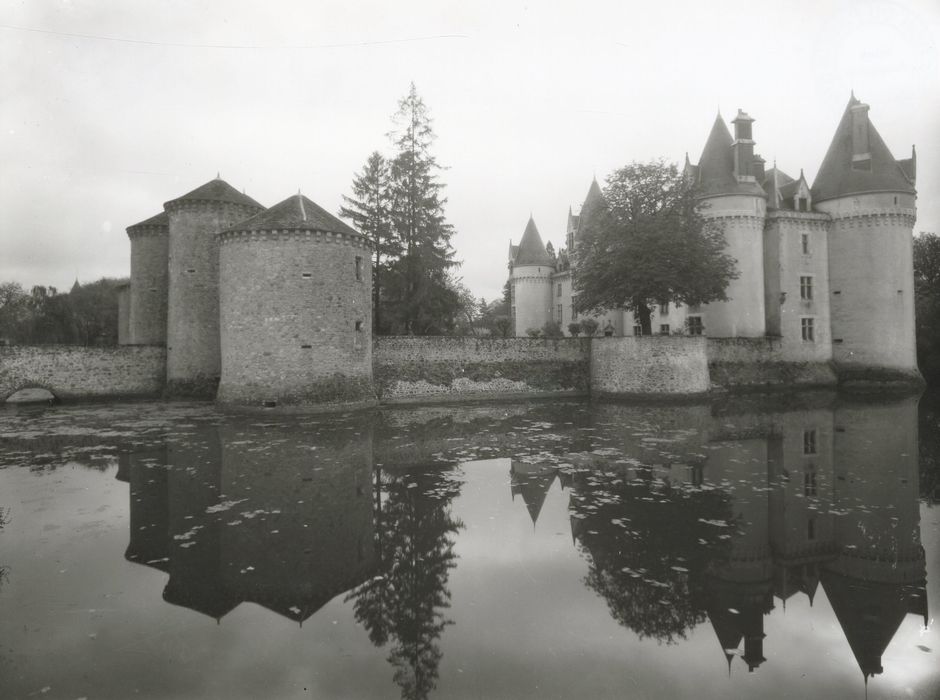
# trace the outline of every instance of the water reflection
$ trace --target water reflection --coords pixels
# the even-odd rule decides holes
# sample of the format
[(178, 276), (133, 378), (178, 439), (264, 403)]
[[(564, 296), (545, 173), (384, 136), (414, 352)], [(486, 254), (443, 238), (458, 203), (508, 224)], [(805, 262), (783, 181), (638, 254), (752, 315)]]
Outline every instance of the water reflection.
[[(452, 594), (455, 571), (480, 563), (460, 549), (461, 539), (484, 515), (466, 505), (469, 478), (478, 461), (502, 459), (501, 508), (520, 513), (534, 540), (545, 523), (563, 524), (565, 545), (578, 569), (578, 591), (638, 639), (670, 645), (692, 644), (698, 635), (708, 636), (704, 656), (736, 677), (788, 664), (788, 653), (773, 635), (789, 603), (822, 629), (833, 618), (865, 679), (884, 672), (882, 657), (908, 613), (927, 621), (926, 566), (920, 539), (919, 498), (936, 487), (933, 473), (919, 472), (918, 409), (916, 398), (871, 403), (816, 393), (783, 406), (736, 402), (715, 406), (633, 406), (583, 403), (413, 408), (337, 418), (240, 419), (208, 412), (182, 415), (157, 428), (150, 414), (122, 426), (107, 416), (113, 441), (103, 446), (92, 430), (66, 433), (35, 422), (3, 443), (7, 454), (22, 455), (40, 439), (42, 464), (56, 465), (56, 453), (74, 459), (78, 450), (92, 450), (83, 462), (100, 469), (112, 452), (118, 456), (117, 479), (128, 484), (130, 507), (126, 559), (166, 575), (163, 600), (221, 623), (242, 603), (255, 604), (301, 625), (332, 601), (342, 603), (380, 653), (403, 698), (427, 698), (441, 682), (446, 655), (461, 647), (454, 621), (462, 601)], [(525, 568), (527, 552), (518, 551), (514, 565)], [(818, 604), (820, 589), (831, 608)], [(546, 608), (569, 603), (545, 600)]]

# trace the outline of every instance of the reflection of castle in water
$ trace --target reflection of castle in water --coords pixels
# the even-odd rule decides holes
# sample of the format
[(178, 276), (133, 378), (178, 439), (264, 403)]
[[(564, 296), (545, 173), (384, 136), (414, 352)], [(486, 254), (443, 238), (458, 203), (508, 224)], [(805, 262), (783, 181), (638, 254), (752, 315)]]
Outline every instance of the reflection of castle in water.
[(368, 579), (377, 565), (373, 537), (372, 445), (368, 429), (317, 437), (313, 443), (297, 437), (296, 427), (246, 424), (235, 427), (203, 426), (160, 449), (127, 455), (117, 477), (129, 481), (131, 496), (131, 538), (125, 557), (169, 573), (164, 600), (219, 619), (243, 602), (252, 602), (301, 623), (333, 598)]
[[(865, 678), (882, 672), (881, 657), (906, 615), (913, 612), (927, 620), (924, 552), (919, 540), (917, 398), (886, 404), (850, 404), (761, 415), (713, 415), (707, 407), (641, 409), (612, 405), (597, 406), (595, 419), (628, 425), (616, 450), (634, 460), (631, 466), (570, 456), (576, 469), (559, 471), (563, 487), (571, 487), (572, 532), (593, 564), (587, 582), (606, 598), (615, 616), (625, 586), (636, 603), (638, 573), (628, 565), (641, 558), (637, 545), (610, 524), (612, 510), (604, 504), (620, 497), (619, 514), (636, 522), (645, 516), (635, 512), (651, 494), (658, 496), (659, 508), (669, 508), (669, 500), (656, 493), (675, 487), (687, 489), (670, 515), (689, 527), (684, 509), (703, 509), (708, 502), (691, 494), (704, 480), (728, 498), (731, 533), (697, 572), (684, 556), (678, 560), (691, 570), (685, 595), (703, 610), (715, 632), (729, 666), (738, 655), (751, 672), (764, 662), (764, 616), (796, 595), (805, 595), (811, 604), (821, 584)], [(511, 477), (512, 493), (521, 495), (535, 521), (557, 470), (513, 460)], [(651, 410), (678, 415), (655, 416), (650, 424), (696, 426), (696, 431), (675, 431), (666, 447), (636, 427)], [(700, 514), (695, 536), (715, 540), (716, 524)], [(619, 619), (643, 636), (655, 633), (655, 624)], [(661, 639), (685, 635), (681, 628), (661, 630)], [(642, 485), (642, 493), (623, 505), (631, 486)], [(663, 529), (639, 533), (649, 539), (667, 536)], [(691, 610), (684, 620), (690, 628), (700, 621)], [(606, 482), (595, 468), (609, 473)]]

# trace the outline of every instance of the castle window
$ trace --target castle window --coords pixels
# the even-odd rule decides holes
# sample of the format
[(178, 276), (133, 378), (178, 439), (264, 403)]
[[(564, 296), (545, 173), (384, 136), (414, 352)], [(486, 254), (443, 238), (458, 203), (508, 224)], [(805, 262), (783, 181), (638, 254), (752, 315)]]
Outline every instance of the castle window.
[(642, 326), (639, 324), (637, 324), (633, 326), (633, 332), (634, 336), (642, 336)]
[(798, 211), (804, 212), (808, 211), (808, 199), (805, 197), (798, 197)]
[(801, 236), (802, 254), (806, 255), (810, 254), (809, 241), (809, 234), (803, 233)]
[(668, 315), (669, 311), (669, 302), (662, 302), (660, 305), (660, 315), (664, 315), (662, 316)]
[(357, 281), (362, 281), (362, 266), (363, 260), (361, 256), (355, 256), (355, 276)]
[(556, 297), (561, 297), (562, 295), (562, 286), (560, 283), (556, 285)]
[(692, 335), (699, 336), (703, 335), (703, 324), (701, 316), (689, 316), (687, 320), (689, 334)]
[(357, 320), (356, 322), (355, 320), (355, 329), (358, 333), (362, 331), (362, 326), (363, 322), (361, 320)]
[(814, 323), (814, 318), (808, 317), (800, 318), (801, 324), (801, 336), (803, 341), (808, 342), (815, 342)]
[(669, 335), (670, 331), (670, 327), (669, 324), (661, 324), (660, 327), (660, 334), (663, 335)]
[(811, 497), (815, 497), (817, 494), (817, 485), (815, 468), (811, 466), (808, 471), (804, 472), (804, 496)]
[(805, 430), (803, 433), (803, 455), (814, 455), (817, 453), (816, 440), (817, 435), (815, 430)]
[(800, 296), (802, 300), (813, 300), (813, 280), (812, 276), (800, 276)]
[(303, 279), (308, 279), (312, 278), (312, 273), (308, 272), (304, 272), (300, 274)]
[(303, 344), (299, 347), (301, 347), (301, 349), (311, 349), (312, 347), (312, 345), (308, 344)]
[(807, 540), (812, 541), (816, 540), (815, 525), (815, 517), (809, 517), (807, 521)]
[(187, 268), (187, 273), (194, 273), (197, 271), (193, 268), (189, 268), (188, 270)]
[(556, 310), (558, 323), (562, 323), (563, 319), (563, 306), (562, 304), (558, 304)]

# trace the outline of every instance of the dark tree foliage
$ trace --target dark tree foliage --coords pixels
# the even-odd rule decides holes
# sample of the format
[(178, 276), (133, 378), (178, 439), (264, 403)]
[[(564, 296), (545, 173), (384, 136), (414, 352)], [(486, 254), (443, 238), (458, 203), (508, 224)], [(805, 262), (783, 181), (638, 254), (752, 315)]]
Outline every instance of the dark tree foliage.
[(625, 481), (620, 470), (604, 470), (575, 473), (570, 506), (573, 532), (589, 562), (586, 584), (606, 600), (613, 618), (643, 638), (650, 637), (669, 644), (685, 637), (688, 631), (705, 620), (705, 575), (710, 567), (724, 556), (728, 544), (701, 544), (702, 520), (728, 520), (732, 514), (726, 495), (718, 490), (705, 491), (686, 485), (672, 485), (650, 479), (640, 484)]
[(343, 196), (344, 204), (340, 210), (340, 216), (347, 218), (357, 230), (371, 238), (373, 243), (373, 326), (376, 334), (385, 334), (387, 330), (383, 323), (382, 306), (384, 302), (382, 295), (384, 273), (390, 262), (401, 258), (402, 246), (391, 225), (391, 201), (389, 164), (377, 150), (369, 156), (361, 172), (354, 177), (352, 185), (352, 196)]
[(381, 574), (350, 593), (347, 599), (354, 602), (355, 617), (366, 629), (373, 644), (380, 646), (391, 643), (388, 660), (394, 668), (394, 678), (406, 700), (424, 700), (435, 687), (442, 655), (438, 642), (444, 630), (451, 622), (444, 613), (450, 606), (450, 593), (447, 587), (450, 569), (455, 568), (454, 535), (464, 526), (450, 515), (450, 503), (459, 491), (459, 484), (449, 478), (438, 466), (395, 474), (384, 474), (380, 487), (384, 495), (376, 520), (376, 543), (380, 558)]
[(934, 233), (922, 233), (913, 239), (913, 255), (915, 299), (917, 356), (920, 369), (925, 379), (932, 384), (940, 380), (940, 236)]
[(651, 334), (650, 307), (665, 301), (693, 306), (726, 299), (725, 290), (729, 282), (737, 277), (736, 261), (724, 252), (726, 243), (720, 226), (703, 218), (692, 186), (674, 165), (660, 161), (633, 163), (618, 170), (608, 177), (603, 200), (581, 215), (585, 223), (579, 234), (576, 256), (578, 266), (574, 281), (577, 311), (598, 314), (608, 309), (626, 308), (636, 314), (645, 335)]
[(444, 185), (437, 179), (441, 168), (431, 151), (435, 136), (428, 110), (412, 82), (409, 92), (399, 103), (399, 108), (394, 118), (397, 127), (390, 135), (397, 153), (391, 160), (391, 219), (394, 235), (402, 247), (402, 255), (397, 259), (390, 261), (389, 314), (394, 333), (430, 335), (450, 332), (459, 309), (459, 299), (448, 283), (447, 271), (457, 265), (450, 241), (454, 231), (446, 219), (444, 209), (447, 199), (441, 195)]
[(10, 343), (31, 344), (113, 345), (117, 343), (118, 309), (118, 287), (125, 281), (106, 278), (81, 286), (75, 285), (69, 293), (61, 293), (54, 287), (34, 286), (28, 294), (16, 283), (0, 283), (0, 339)]

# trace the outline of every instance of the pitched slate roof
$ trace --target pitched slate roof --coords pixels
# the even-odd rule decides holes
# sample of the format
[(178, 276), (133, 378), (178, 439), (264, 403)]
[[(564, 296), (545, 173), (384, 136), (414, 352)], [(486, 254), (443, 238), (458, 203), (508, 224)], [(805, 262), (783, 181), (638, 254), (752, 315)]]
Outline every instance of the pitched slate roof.
[(139, 227), (168, 227), (168, 217), (165, 212), (161, 212), (149, 218), (127, 227), (127, 230)]
[(164, 206), (183, 201), (214, 201), (234, 203), (262, 209), (263, 205), (237, 190), (222, 179), (218, 177), (177, 198), (166, 203)]
[(229, 231), (301, 229), (355, 235), (360, 235), (355, 230), (302, 194), (298, 193), (267, 209), (256, 214), (228, 229)]
[(554, 262), (548, 253), (543, 243), (533, 218), (530, 217), (519, 245), (514, 262), (514, 266), (537, 265), (541, 265), (552, 266)]
[(868, 121), (871, 168), (864, 170), (852, 168), (853, 147), (852, 140), (852, 108), (862, 104), (853, 94), (848, 103), (811, 189), (813, 198), (817, 202), (858, 193), (884, 191), (915, 194), (915, 190), (912, 179), (895, 159), (873, 125)]
[(764, 195), (762, 188), (754, 182), (739, 182), (734, 174), (734, 157), (732, 136), (720, 114), (718, 114), (707, 140), (698, 164), (692, 172), (698, 177), (696, 183), (702, 195), (737, 194)]

